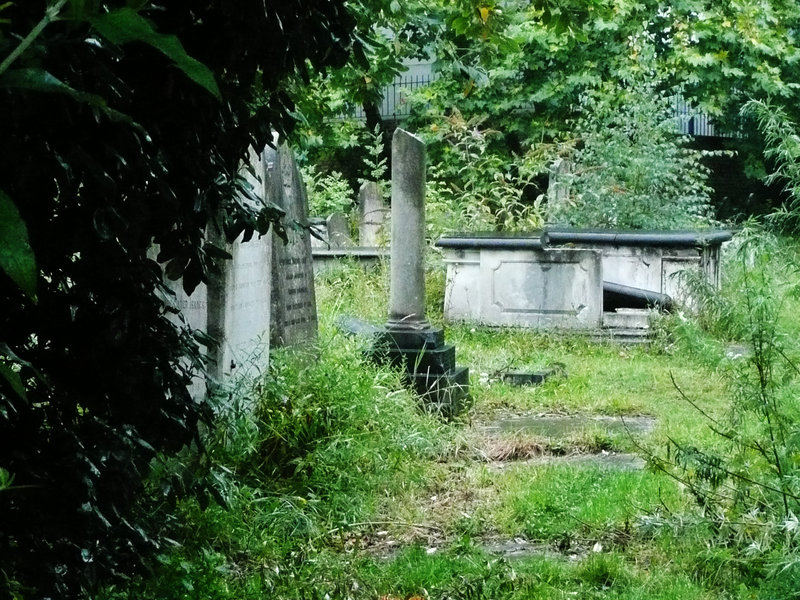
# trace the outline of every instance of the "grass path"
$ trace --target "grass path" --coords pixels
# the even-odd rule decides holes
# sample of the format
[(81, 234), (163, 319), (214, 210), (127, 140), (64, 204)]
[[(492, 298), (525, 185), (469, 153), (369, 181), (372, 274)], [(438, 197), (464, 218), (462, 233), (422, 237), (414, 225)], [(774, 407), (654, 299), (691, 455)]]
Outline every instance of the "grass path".
[[(716, 599), (735, 597), (731, 582), (736, 578), (735, 563), (724, 553), (706, 547), (707, 533), (690, 517), (696, 509), (691, 499), (671, 477), (645, 469), (634, 453), (665, 454), (668, 439), (713, 445), (716, 441), (697, 410), (720, 417), (726, 410), (727, 389), (716, 371), (699, 364), (662, 340), (649, 347), (627, 347), (528, 331), (459, 325), (446, 327), (447, 342), (456, 345), (458, 364), (469, 366), (474, 404), (462, 420), (447, 427), (445, 446), (409, 469), (389, 462), (366, 500), (355, 494), (350, 499), (372, 507), (361, 516), (332, 522), (328, 531), (318, 535), (301, 568), (307, 578), (321, 579), (326, 598), (441, 599), (569, 598)], [(380, 325), (387, 291), (385, 274), (366, 274), (354, 267), (324, 276), (317, 289), (323, 340), (337, 340), (336, 317), (348, 313)], [(555, 434), (489, 427), (498, 417), (571, 416), (585, 425)], [(535, 370), (555, 365), (561, 374), (538, 386), (518, 387), (500, 382), (498, 374), (508, 370)], [(624, 428), (606, 426), (609, 416), (646, 424), (632, 438)], [(437, 279), (429, 287), (432, 321), (440, 325)], [(340, 507), (347, 499), (333, 495)]]
[[(456, 344), (459, 364), (469, 365), (474, 405), (460, 428), (461, 432), (446, 458), (430, 465), (424, 484), (383, 498), (375, 525), (360, 528), (342, 548), (354, 551), (370, 568), (387, 589), (386, 598), (411, 598), (459, 581), (465, 598), (541, 597), (546, 598), (725, 598), (713, 585), (714, 577), (698, 576), (697, 554), (681, 549), (691, 536), (679, 541), (658, 526), (669, 515), (692, 510), (691, 501), (670, 477), (647, 470), (628, 454), (640, 446), (658, 453), (668, 438), (714, 441), (686, 396), (710, 415), (724, 411), (724, 383), (711, 371), (658, 347), (626, 347), (522, 331), (456, 326), (447, 328), (447, 342)], [(569, 415), (586, 417), (585, 426), (555, 436), (519, 431), (491, 432), (486, 426), (500, 415)], [(518, 387), (499, 382), (497, 375), (502, 370), (537, 369), (557, 364), (563, 373), (538, 386)], [(652, 430), (635, 434), (635, 442), (624, 428), (610, 430), (597, 417), (652, 418)]]

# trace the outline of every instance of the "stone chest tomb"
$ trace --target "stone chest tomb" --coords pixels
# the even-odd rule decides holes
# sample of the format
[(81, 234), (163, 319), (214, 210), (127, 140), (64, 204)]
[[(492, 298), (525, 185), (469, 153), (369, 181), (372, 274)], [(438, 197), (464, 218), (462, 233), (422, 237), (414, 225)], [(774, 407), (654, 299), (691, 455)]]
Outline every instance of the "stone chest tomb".
[(548, 329), (590, 330), (607, 329), (644, 329), (648, 327), (647, 308), (668, 308), (676, 303), (692, 306), (691, 294), (679, 274), (687, 270), (697, 271), (713, 287), (720, 285), (719, 258), (721, 244), (731, 238), (730, 231), (634, 231), (554, 228), (543, 231), (515, 234), (489, 233), (451, 235), (441, 238), (436, 244), (442, 251), (447, 270), (444, 313), (447, 320)]

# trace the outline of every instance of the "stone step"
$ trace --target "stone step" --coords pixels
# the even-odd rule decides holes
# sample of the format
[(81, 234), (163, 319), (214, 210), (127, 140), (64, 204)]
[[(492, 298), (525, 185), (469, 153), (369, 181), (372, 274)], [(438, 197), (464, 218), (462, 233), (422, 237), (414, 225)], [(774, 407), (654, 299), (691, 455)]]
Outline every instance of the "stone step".
[(589, 337), (592, 340), (598, 342), (611, 342), (619, 344), (645, 344), (650, 342), (653, 338), (654, 334), (652, 329), (633, 328), (606, 328), (590, 332)]
[(649, 329), (651, 325), (652, 312), (646, 309), (618, 308), (615, 312), (603, 312), (603, 327), (607, 329), (611, 328), (616, 329)]

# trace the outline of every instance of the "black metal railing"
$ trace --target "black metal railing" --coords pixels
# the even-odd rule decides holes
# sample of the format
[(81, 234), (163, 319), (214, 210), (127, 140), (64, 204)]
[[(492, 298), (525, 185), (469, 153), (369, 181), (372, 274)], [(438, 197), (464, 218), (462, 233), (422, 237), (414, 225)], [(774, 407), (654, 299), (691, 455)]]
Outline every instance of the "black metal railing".
[[(381, 104), (379, 108), (382, 119), (401, 120), (409, 116), (411, 107), (408, 98), (414, 92), (428, 85), (437, 79), (436, 74), (423, 74), (398, 76), (393, 83), (386, 86)], [(722, 132), (715, 126), (711, 117), (695, 110), (689, 102), (680, 96), (675, 96), (673, 104), (677, 130), (681, 134), (693, 136), (722, 137), (733, 137), (733, 134)], [(341, 118), (348, 118), (365, 119), (363, 108), (358, 107), (352, 115), (342, 115)]]

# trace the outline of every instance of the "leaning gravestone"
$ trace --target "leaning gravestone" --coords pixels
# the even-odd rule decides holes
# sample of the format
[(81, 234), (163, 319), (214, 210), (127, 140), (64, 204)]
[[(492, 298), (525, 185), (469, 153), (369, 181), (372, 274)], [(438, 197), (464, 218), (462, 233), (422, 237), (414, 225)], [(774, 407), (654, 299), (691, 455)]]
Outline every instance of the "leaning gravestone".
[(332, 213), (327, 220), (327, 233), (329, 246), (332, 248), (343, 248), (355, 246), (350, 236), (350, 225), (349, 220), (345, 214), (341, 213)]
[(264, 150), (263, 158), (266, 168), (265, 183), (266, 197), (285, 211), (284, 224), (288, 240), (284, 242), (276, 235), (272, 234), (272, 287), (271, 308), (272, 314), (271, 343), (277, 346), (297, 345), (315, 341), (317, 336), (317, 319), (310, 235), (308, 229), (308, 205), (305, 187), (291, 149), (284, 143), (275, 148), (268, 147)]

